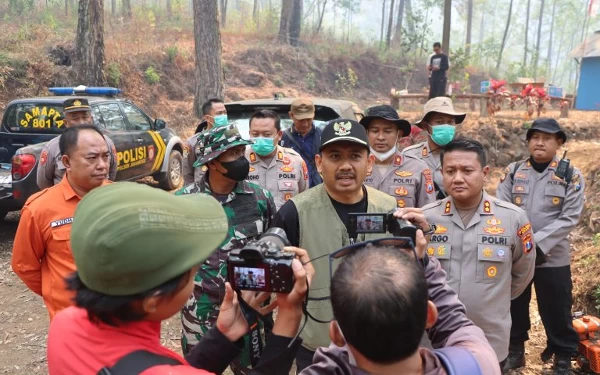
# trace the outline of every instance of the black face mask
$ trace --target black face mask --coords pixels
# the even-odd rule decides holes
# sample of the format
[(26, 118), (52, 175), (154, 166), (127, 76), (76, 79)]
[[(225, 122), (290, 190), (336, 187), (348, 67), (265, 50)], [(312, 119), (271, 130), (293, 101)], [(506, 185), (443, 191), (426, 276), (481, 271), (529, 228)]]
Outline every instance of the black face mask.
[(227, 170), (227, 172), (222, 175), (235, 181), (242, 181), (248, 176), (249, 172), (249, 168), (250, 168), (248, 159), (243, 156), (233, 161), (229, 162), (220, 162), (223, 167)]

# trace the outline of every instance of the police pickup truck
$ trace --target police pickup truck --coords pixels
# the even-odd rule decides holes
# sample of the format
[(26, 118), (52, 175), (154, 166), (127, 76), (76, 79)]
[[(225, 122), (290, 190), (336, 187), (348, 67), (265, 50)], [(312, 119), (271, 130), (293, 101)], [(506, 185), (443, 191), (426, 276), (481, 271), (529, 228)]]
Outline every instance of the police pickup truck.
[(0, 219), (4, 218), (7, 212), (21, 209), (28, 197), (39, 190), (36, 180), (38, 160), (45, 143), (60, 134), (64, 129), (63, 102), (71, 96), (88, 99), (90, 105), (94, 122), (114, 143), (117, 151), (117, 181), (126, 180), (135, 180), (151, 175), (164, 189), (173, 190), (182, 184), (182, 164), (183, 142), (173, 130), (166, 128), (165, 120), (159, 119), (154, 120), (130, 101), (115, 96), (122, 91), (114, 88), (97, 88), (80, 86), (75, 88), (50, 88), (55, 96), (20, 99), (10, 102), (5, 110), (0, 127)]

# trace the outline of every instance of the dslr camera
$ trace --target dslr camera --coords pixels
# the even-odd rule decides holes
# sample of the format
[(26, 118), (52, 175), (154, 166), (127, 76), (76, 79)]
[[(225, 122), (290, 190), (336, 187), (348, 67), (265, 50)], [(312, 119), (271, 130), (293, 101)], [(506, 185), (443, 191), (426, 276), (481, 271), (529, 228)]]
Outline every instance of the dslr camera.
[(397, 237), (408, 237), (412, 239), (413, 243), (416, 243), (416, 233), (419, 227), (406, 220), (399, 219), (393, 216), (394, 210), (387, 213), (349, 213), (349, 232), (354, 232), (348, 234), (352, 237), (356, 237), (356, 235), (362, 233), (366, 234), (373, 233), (384, 233), (388, 232)]
[(295, 254), (283, 251), (283, 247), (290, 245), (285, 233), (282, 228), (273, 227), (266, 231), (259, 239), (249, 242), (241, 249), (233, 250), (229, 253), (227, 261), (228, 280), (234, 289), (259, 291), (279, 293), (290, 293), (295, 281), (291, 267)]

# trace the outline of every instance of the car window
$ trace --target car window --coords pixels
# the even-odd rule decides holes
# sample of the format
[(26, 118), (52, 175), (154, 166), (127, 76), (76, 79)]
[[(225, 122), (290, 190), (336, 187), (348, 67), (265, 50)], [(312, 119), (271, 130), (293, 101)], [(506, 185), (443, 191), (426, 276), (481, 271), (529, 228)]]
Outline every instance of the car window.
[(126, 129), (125, 122), (120, 109), (119, 105), (116, 103), (103, 103), (97, 105), (97, 109), (103, 120), (103, 124), (104, 128), (110, 131), (123, 131)]
[(142, 111), (130, 104), (126, 103), (121, 103), (124, 112), (130, 125), (136, 130), (146, 131), (151, 129), (151, 123)]
[(11, 132), (28, 133), (41, 133), (56, 134), (62, 132), (64, 125), (64, 121), (62, 103), (58, 104), (46, 103), (21, 103), (12, 105), (7, 111), (5, 125)]
[(102, 128), (106, 128), (106, 126), (104, 120), (100, 111), (99, 107), (97, 106), (92, 105), (92, 115), (95, 126), (96, 125)]

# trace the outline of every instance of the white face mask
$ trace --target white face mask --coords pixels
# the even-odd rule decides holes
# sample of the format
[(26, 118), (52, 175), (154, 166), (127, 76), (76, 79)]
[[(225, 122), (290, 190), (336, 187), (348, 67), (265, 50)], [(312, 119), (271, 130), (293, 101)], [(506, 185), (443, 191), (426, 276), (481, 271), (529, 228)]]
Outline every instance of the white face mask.
[(397, 148), (395, 144), (389, 151), (382, 153), (376, 151), (372, 148), (370, 146), (370, 152), (374, 155), (376, 159), (382, 162), (388, 159), (397, 152)]

